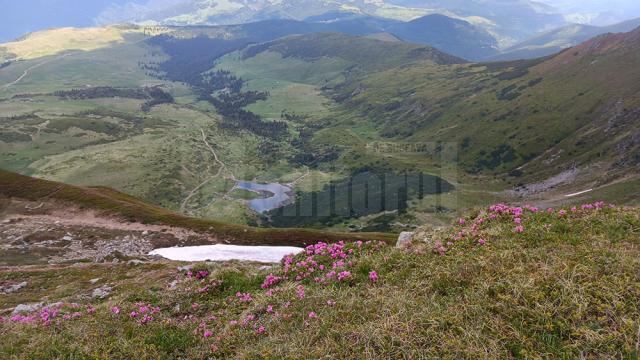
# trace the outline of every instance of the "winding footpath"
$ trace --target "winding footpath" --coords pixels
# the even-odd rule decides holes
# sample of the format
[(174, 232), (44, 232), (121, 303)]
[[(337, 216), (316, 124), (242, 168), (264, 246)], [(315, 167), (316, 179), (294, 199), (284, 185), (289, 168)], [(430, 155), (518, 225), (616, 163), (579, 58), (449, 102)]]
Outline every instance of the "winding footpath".
[(44, 65), (71, 55), (70, 52), (69, 54), (65, 54), (52, 59), (50, 59), (34, 65), (28, 68), (24, 71), (22, 75), (15, 80), (9, 83), (2, 86), (3, 89), (5, 90), (21, 81), (22, 80), (27, 76), (29, 75), (30, 71), (35, 70), (35, 69)]
[[(207, 140), (206, 135), (203, 129), (199, 128), (202, 136), (202, 140), (205, 145), (209, 150), (213, 156), (215, 160), (220, 166), (216, 174), (206, 179), (194, 188), (187, 196), (183, 201), (181, 205), (180, 210), (182, 213), (186, 213), (186, 208), (189, 202), (194, 195), (203, 187), (215, 178), (219, 177), (223, 170), (226, 170), (230, 179), (234, 181), (237, 181), (234, 175), (228, 168), (226, 164), (220, 160), (217, 154), (213, 148)], [(220, 193), (215, 195), (221, 195)]]

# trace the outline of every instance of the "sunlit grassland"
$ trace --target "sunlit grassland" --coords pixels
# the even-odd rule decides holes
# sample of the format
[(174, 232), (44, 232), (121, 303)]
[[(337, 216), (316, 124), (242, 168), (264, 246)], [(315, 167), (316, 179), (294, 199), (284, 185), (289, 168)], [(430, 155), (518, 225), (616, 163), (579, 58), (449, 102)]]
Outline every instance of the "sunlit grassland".
[(340, 59), (330, 58), (313, 61), (306, 61), (292, 57), (284, 58), (278, 53), (268, 51), (247, 59), (241, 59), (241, 52), (236, 52), (223, 57), (216, 64), (215, 70), (226, 70), (247, 81), (246, 90), (264, 91), (269, 92), (269, 99), (248, 105), (247, 109), (269, 119), (280, 119), (282, 112), (300, 114), (317, 118), (329, 115), (332, 104), (331, 100), (324, 96), (319, 88), (341, 77), (341, 73), (350, 63)]
[(0, 70), (0, 81), (4, 84), (14, 81), (29, 67), (39, 65), (17, 83), (7, 88), (0, 88), (0, 96), (22, 93), (46, 93), (58, 90), (89, 86), (112, 86), (127, 87), (148, 86), (165, 83), (165, 82), (147, 75), (138, 66), (138, 61), (163, 61), (165, 56), (143, 43), (132, 42), (86, 52), (73, 52), (63, 56), (45, 57), (18, 63), (21, 68), (13, 69), (14, 64)]

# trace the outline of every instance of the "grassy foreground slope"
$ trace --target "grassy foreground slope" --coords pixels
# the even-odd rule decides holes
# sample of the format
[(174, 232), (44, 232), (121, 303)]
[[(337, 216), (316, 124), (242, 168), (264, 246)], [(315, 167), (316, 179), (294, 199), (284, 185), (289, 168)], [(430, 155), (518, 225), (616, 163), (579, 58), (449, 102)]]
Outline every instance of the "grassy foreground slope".
[(328, 241), (335, 241), (345, 239), (373, 239), (392, 242), (396, 236), (388, 234), (341, 234), (308, 230), (286, 229), (260, 229), (237, 225), (231, 225), (216, 221), (193, 218), (178, 214), (144, 202), (136, 198), (106, 187), (80, 187), (56, 182), (33, 178), (6, 171), (0, 169), (0, 196), (37, 201), (59, 200), (77, 206), (101, 211), (104, 215), (121, 217), (132, 222), (140, 222), (146, 224), (160, 224), (193, 230), (198, 232), (209, 233), (217, 242), (224, 241), (240, 244), (305, 245), (321, 239)]
[[(0, 274), (0, 281), (44, 284), (53, 291), (42, 301), (43, 292), (17, 292), (4, 297), (9, 305), (33, 300), (56, 304), (31, 313), (1, 317), (0, 353), (6, 358), (104, 357), (109, 358), (320, 358), (579, 358), (637, 358), (640, 300), (640, 213), (637, 208), (619, 208), (597, 203), (545, 212), (532, 207), (516, 208), (500, 205), (470, 213), (451, 227), (443, 230), (423, 229), (406, 249), (397, 249), (374, 242), (309, 246), (303, 254), (284, 258), (282, 265), (264, 271), (251, 264), (199, 264), (188, 272), (175, 272), (175, 265), (163, 263), (139, 265), (101, 266), (16, 270)], [(87, 301), (77, 295), (89, 291), (89, 279), (96, 277), (115, 289), (108, 299)], [(74, 292), (57, 284), (71, 280), (83, 284)]]

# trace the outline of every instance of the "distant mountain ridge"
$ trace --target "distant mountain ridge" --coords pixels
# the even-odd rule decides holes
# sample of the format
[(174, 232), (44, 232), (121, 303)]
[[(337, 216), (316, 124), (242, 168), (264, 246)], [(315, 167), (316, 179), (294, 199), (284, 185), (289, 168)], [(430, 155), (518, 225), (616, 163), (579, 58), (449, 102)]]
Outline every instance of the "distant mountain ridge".
[[(303, 21), (287, 19), (273, 19), (234, 25), (173, 27), (158, 27), (157, 33), (169, 32), (177, 36), (193, 37), (195, 33), (226, 41), (232, 39), (238, 42), (238, 48), (257, 42), (271, 41), (285, 36), (326, 32), (337, 32), (354, 36), (365, 36), (383, 33), (387, 33), (404, 41), (431, 46), (451, 55), (469, 60), (478, 60), (497, 54), (498, 42), (485, 30), (468, 22), (439, 15), (429, 15), (407, 22), (346, 12), (330, 12), (319, 16), (310, 17)], [(25, 37), (21, 40), (0, 45), (0, 52), (4, 51), (3, 58), (10, 58), (13, 52), (15, 58), (32, 57), (36, 54), (51, 54), (52, 43), (78, 50), (108, 45), (112, 41), (123, 42), (125, 37), (135, 33), (141, 35), (146, 27), (130, 26), (111, 26), (102, 28), (80, 29), (57, 29), (38, 32)], [(34, 44), (25, 47), (27, 40)], [(64, 31), (66, 35), (55, 35)]]
[(525, 39), (542, 30), (564, 25), (564, 18), (552, 7), (533, 1), (526, 0), (512, 1), (490, 0), (449, 1), (439, 0), (420, 1), (392, 0), (228, 0), (215, 2), (208, 0), (187, 0), (176, 3), (156, 3), (152, 5), (141, 5), (129, 4), (112, 6), (97, 17), (98, 23), (105, 24), (132, 22), (143, 24), (180, 25), (219, 25), (244, 23), (272, 19), (285, 19), (302, 20), (319, 16), (325, 13), (340, 11), (405, 21), (412, 20), (425, 15), (438, 14), (470, 22), (496, 35), (499, 41), (507, 43)]
[(506, 60), (527, 59), (551, 55), (559, 52), (565, 49), (579, 44), (596, 36), (608, 33), (618, 33), (629, 32), (640, 26), (640, 18), (608, 26), (601, 27), (581, 24), (570, 25), (556, 29), (520, 43), (514, 46), (504, 50), (501, 54), (491, 57), (492, 60)]

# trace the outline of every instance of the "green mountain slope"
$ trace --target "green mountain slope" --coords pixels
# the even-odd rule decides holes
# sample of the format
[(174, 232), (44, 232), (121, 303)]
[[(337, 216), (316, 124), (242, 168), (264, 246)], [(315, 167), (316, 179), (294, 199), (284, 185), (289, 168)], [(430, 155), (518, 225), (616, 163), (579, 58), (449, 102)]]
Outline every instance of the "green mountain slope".
[(497, 52), (498, 42), (489, 32), (478, 26), (462, 20), (452, 19), (442, 15), (430, 15), (391, 27), (389, 31), (395, 35), (406, 41), (431, 45), (436, 48), (447, 53), (456, 55), (466, 59), (475, 61), (489, 57), (493, 55)]
[(446, 67), (419, 65), (393, 69), (365, 76), (338, 89), (334, 98), (355, 115), (374, 123), (382, 136), (391, 140), (413, 142), (454, 142), (460, 144), (460, 163), (466, 171), (477, 173), (512, 173), (520, 181), (538, 179), (575, 167), (587, 167), (597, 163), (599, 170), (592, 169), (584, 178), (599, 178), (600, 183), (622, 176), (637, 174), (638, 162), (638, 109), (640, 50), (640, 29), (626, 34), (603, 35), (551, 58), (524, 62), (475, 64)]

